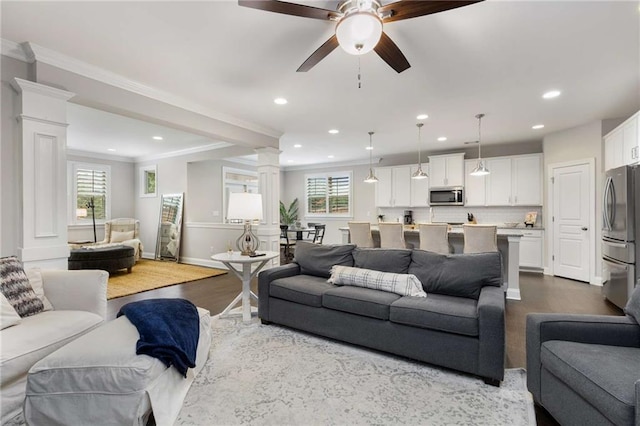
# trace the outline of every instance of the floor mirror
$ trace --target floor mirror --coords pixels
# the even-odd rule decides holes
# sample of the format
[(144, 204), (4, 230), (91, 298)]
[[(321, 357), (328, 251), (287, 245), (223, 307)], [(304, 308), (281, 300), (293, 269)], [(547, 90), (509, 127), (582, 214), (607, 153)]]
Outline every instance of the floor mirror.
[(181, 238), (181, 230), (183, 210), (184, 193), (179, 194), (163, 194), (161, 198), (161, 205), (159, 222), (155, 258), (158, 260), (167, 260), (179, 262), (179, 253)]

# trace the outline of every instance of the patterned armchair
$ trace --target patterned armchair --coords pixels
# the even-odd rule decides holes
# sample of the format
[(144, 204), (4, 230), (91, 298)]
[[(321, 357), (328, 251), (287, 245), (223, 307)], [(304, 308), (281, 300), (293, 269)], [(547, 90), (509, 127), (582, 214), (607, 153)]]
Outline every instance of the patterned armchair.
[(105, 222), (105, 239), (97, 244), (120, 244), (133, 247), (135, 251), (135, 261), (139, 260), (143, 251), (143, 246), (139, 238), (139, 232), (140, 224), (139, 220), (128, 218), (117, 218)]

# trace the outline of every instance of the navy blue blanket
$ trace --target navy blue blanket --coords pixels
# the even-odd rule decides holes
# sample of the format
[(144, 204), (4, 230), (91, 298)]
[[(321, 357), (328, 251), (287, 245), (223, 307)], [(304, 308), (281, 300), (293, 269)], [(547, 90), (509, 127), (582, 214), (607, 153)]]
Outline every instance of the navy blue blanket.
[(117, 316), (125, 315), (138, 330), (140, 337), (136, 345), (136, 354), (144, 354), (157, 358), (168, 367), (172, 365), (186, 378), (187, 368), (195, 368), (196, 354), (199, 337), (199, 317), (196, 306), (184, 299), (151, 299), (129, 303), (122, 306)]

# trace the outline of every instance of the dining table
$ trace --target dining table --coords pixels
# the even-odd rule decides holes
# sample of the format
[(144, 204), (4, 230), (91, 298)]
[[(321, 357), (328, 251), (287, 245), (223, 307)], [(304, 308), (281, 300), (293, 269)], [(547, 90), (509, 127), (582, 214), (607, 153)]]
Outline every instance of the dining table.
[(307, 232), (310, 233), (315, 233), (316, 231), (314, 227), (299, 227), (301, 228), (295, 227), (290, 227), (287, 229), (287, 233), (295, 233), (296, 235), (296, 240), (302, 240), (303, 238), (303, 233)]

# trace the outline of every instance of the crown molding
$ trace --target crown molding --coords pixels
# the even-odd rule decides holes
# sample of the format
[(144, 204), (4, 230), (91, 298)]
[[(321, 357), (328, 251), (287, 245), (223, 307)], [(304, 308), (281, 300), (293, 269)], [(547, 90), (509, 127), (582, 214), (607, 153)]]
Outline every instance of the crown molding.
[[(210, 109), (204, 106), (175, 95), (130, 79), (115, 73), (87, 63), (30, 42), (23, 43), (24, 50), (29, 62), (38, 61), (106, 84), (184, 109), (221, 121), (259, 133), (278, 139), (282, 136), (281, 132), (236, 118)], [(15, 49), (13, 43), (9, 48)], [(3, 53), (4, 51), (4, 39), (3, 41)]]
[(70, 92), (45, 85), (18, 78), (14, 78), (11, 82), (12, 87), (19, 93), (28, 92), (47, 96), (47, 97), (59, 99), (65, 101), (75, 96), (75, 93)]
[(77, 156), (97, 159), (114, 161), (130, 163), (134, 163), (134, 158), (121, 156), (110, 154), (79, 150), (75, 149), (67, 149), (67, 155)]
[(216, 142), (208, 145), (180, 150), (167, 152), (165, 153), (154, 155), (135, 157), (133, 162), (143, 162), (161, 159), (171, 158), (176, 157), (219, 149), (234, 145), (226, 142)]
[[(290, 171), (311, 170), (332, 168), (339, 167), (351, 166), (364, 165), (369, 165), (369, 159), (363, 159), (361, 160), (357, 160), (341, 162), (329, 163), (324, 163), (301, 165), (289, 166), (285, 166), (281, 165), (281, 171)], [(378, 164), (383, 159), (380, 157), (374, 157), (371, 161), (372, 164)]]
[(243, 158), (234, 157), (230, 158), (226, 158), (222, 160), (224, 161), (234, 163), (251, 166), (256, 167), (257, 167), (258, 163), (257, 161), (251, 159)]
[(24, 47), (20, 44), (7, 39), (0, 39), (1, 45), (1, 54), (5, 56), (13, 58), (19, 60), (23, 62), (33, 62), (29, 56), (25, 51)]

